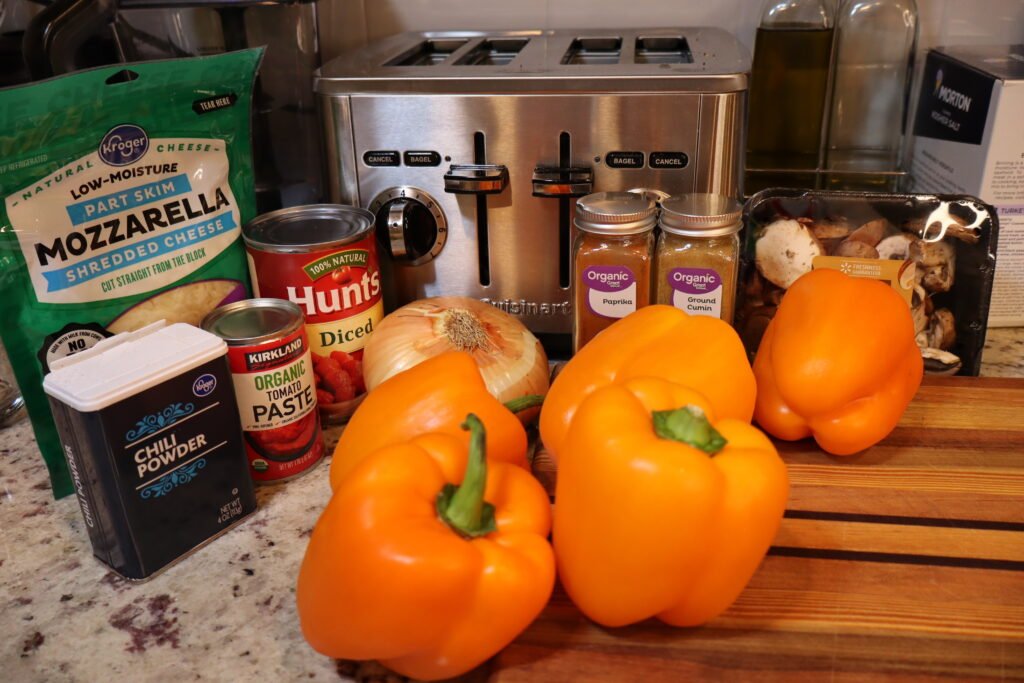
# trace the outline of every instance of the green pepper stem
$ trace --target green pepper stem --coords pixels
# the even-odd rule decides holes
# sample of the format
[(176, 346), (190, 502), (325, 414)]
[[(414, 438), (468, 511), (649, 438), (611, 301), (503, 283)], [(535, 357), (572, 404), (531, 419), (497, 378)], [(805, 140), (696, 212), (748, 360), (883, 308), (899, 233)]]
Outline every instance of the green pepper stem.
[(534, 407), (542, 405), (545, 397), (539, 393), (532, 395), (527, 395), (513, 399), (504, 403), (505, 407), (513, 413), (518, 413)]
[(710, 423), (704, 413), (698, 406), (688, 405), (675, 410), (657, 411), (652, 412), (653, 424), (656, 435), (661, 438), (682, 442), (713, 456), (722, 450), (728, 442)]
[(470, 538), (487, 534), (496, 530), (493, 505), (484, 501), (487, 476), (486, 445), (486, 431), (482, 422), (476, 415), (470, 413), (460, 428), (470, 432), (470, 442), (465, 473), (462, 483), (458, 486), (447, 484), (438, 495), (437, 504), (438, 514), (447, 525), (462, 536)]

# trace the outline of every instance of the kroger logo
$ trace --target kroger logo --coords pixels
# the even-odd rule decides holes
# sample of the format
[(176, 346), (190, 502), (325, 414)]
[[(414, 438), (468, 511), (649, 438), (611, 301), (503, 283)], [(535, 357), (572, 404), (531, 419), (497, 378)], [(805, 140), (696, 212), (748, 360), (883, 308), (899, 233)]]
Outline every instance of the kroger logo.
[(211, 374), (207, 373), (198, 377), (193, 383), (192, 390), (195, 396), (200, 397), (204, 397), (212, 393), (216, 386), (217, 382), (216, 377)]
[(106, 134), (100, 144), (98, 152), (100, 157), (106, 164), (114, 166), (124, 166), (136, 162), (148, 151), (149, 141), (147, 134), (141, 127), (130, 124), (123, 124), (115, 127)]

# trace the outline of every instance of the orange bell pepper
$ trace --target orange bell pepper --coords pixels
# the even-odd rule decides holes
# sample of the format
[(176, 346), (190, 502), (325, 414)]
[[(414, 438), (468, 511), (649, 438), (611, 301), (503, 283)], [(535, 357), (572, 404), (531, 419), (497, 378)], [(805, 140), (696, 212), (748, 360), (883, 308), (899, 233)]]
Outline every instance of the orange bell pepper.
[(556, 487), (553, 538), (560, 579), (568, 595), (585, 615), (604, 626), (621, 626), (654, 617), (677, 627), (702, 624), (724, 611), (738, 596), (762, 560), (780, 524), (789, 490), (786, 469), (769, 439), (748, 423), (735, 419), (715, 420), (712, 404), (703, 395), (685, 387), (655, 378), (638, 378), (596, 390), (578, 407), (563, 446)]
[(526, 470), (501, 462), (488, 463), (484, 455), (484, 427), (473, 414), (465, 420), (473, 431), (469, 453), (462, 440), (447, 434), (430, 433), (380, 450), (364, 459), (340, 484), (314, 528), (298, 577), (296, 598), (303, 635), (315, 650), (333, 658), (373, 659), (406, 676), (429, 681), (459, 675), (487, 660), (510, 642), (536, 618), (550, 597), (555, 579), (554, 556), (547, 539), (550, 526), (550, 503), (543, 488)]
[(539, 423), (542, 440), (548, 452), (558, 462), (573, 414), (583, 399), (599, 387), (637, 377), (658, 377), (695, 389), (705, 396), (717, 415), (749, 421), (753, 411), (756, 393), (754, 377), (743, 345), (733, 328), (722, 320), (706, 316), (692, 316), (671, 306), (651, 305), (634, 312), (603, 331), (580, 350), (557, 375), (544, 401)]
[[(415, 436), (431, 432), (448, 433), (468, 444), (468, 435), (460, 427), (467, 413), (473, 412), (483, 421), (492, 442), (487, 456), (492, 460), (511, 463), (525, 468), (529, 466), (526, 456), (528, 439), (523, 425), (512, 410), (490, 394), (472, 356), (464, 352), (449, 352), (429, 359), (386, 380), (366, 396), (344, 429), (336, 446), (330, 468), (330, 483), (333, 491), (351, 469), (370, 453), (385, 446), (403, 443)], [(538, 397), (525, 397), (521, 406), (536, 405)]]
[(814, 270), (798, 279), (787, 291), (761, 342), (753, 365), (758, 388), (755, 418), (763, 429), (779, 439), (795, 440), (813, 436), (822, 449), (838, 456), (865, 450), (892, 432), (921, 383), (924, 363), (915, 342), (912, 315), (905, 301), (889, 286), (879, 281), (851, 277), (834, 270)]

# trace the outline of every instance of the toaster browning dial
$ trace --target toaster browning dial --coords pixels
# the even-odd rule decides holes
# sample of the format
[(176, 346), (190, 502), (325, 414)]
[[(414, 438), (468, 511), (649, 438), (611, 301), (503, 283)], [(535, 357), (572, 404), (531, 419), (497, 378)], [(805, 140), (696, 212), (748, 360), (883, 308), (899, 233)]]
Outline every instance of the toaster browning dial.
[(433, 197), (423, 190), (408, 186), (388, 188), (376, 196), (368, 207), (376, 216), (376, 227), (378, 238), (388, 251), (392, 259), (410, 265), (420, 265), (436, 257), (443, 247), (447, 237), (447, 221), (442, 209)]

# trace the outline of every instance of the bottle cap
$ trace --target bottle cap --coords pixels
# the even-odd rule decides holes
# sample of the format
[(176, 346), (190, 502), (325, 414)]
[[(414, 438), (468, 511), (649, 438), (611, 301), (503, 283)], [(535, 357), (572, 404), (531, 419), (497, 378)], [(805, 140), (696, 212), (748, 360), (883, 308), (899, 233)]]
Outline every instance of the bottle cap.
[(577, 200), (576, 205), (575, 225), (578, 229), (588, 232), (609, 235), (626, 235), (639, 234), (652, 230), (657, 220), (657, 205), (653, 199), (631, 192), (601, 192), (584, 196)]
[(742, 204), (732, 197), (714, 194), (684, 194), (671, 197), (662, 202), (660, 225), (664, 231), (674, 234), (688, 236), (708, 237), (729, 235), (736, 232), (741, 228)]

